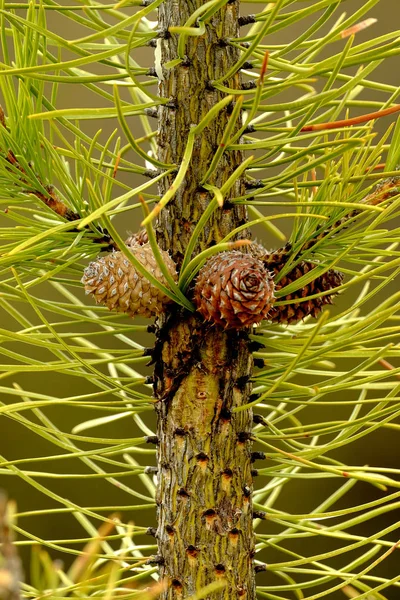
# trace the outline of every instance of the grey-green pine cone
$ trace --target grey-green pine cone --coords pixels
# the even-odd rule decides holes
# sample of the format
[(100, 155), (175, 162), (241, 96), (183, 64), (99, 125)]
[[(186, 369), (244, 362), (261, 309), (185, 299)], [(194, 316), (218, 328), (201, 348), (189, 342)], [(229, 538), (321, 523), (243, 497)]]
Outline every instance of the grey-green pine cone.
[[(141, 316), (150, 318), (166, 311), (167, 305), (171, 303), (171, 299), (151, 283), (139, 272), (122, 252), (117, 251), (100, 258), (88, 265), (81, 280), (85, 287), (86, 294), (92, 295), (97, 303), (107, 306), (111, 310), (127, 313), (130, 317)], [(164, 285), (168, 285), (157, 263), (149, 242), (141, 243), (134, 239), (128, 246), (130, 250), (146, 269), (159, 281)], [(167, 252), (160, 250), (164, 261), (172, 277), (177, 281), (177, 276), (175, 264)]]

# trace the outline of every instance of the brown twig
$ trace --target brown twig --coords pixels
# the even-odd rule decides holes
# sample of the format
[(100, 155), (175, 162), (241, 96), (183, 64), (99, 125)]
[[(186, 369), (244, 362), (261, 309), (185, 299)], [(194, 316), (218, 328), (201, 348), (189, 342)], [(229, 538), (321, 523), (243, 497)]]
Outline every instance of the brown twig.
[(380, 163), (372, 167), (366, 168), (366, 172), (374, 171), (378, 170), (382, 170), (385, 169), (386, 165), (385, 163)]
[[(390, 371), (395, 370), (395, 367), (385, 359), (381, 359), (378, 361), (381, 366)], [(398, 374), (395, 375), (396, 379), (400, 380), (400, 375)]]
[(262, 86), (264, 81), (265, 74), (267, 70), (268, 66), (269, 58), (269, 53), (267, 50), (264, 55), (264, 56), (260, 72), (259, 82), (259, 86)]
[[(46, 194), (39, 190), (34, 190), (30, 192), (40, 200), (55, 213), (68, 221), (72, 222), (81, 219), (80, 215), (67, 206), (57, 195), (54, 186), (50, 185), (42, 184), (44, 190), (46, 190)], [(97, 227), (100, 230), (101, 236), (92, 240), (96, 243), (107, 244), (107, 247), (102, 250), (109, 251), (113, 249), (118, 250), (118, 246), (112, 239), (108, 232), (104, 229)], [(24, 184), (28, 185), (26, 178), (26, 173), (22, 166), (19, 163), (13, 151), (11, 149), (7, 151), (6, 160), (18, 170), (21, 174), (20, 181)], [(0, 125), (6, 128), (7, 126), (4, 111), (0, 105)], [(89, 228), (86, 229), (90, 232)]]
[(346, 38), (356, 34), (361, 31), (369, 27), (377, 22), (377, 18), (368, 18), (348, 28), (341, 32), (341, 39)]
[(390, 108), (363, 115), (357, 117), (330, 122), (308, 125), (304, 126), (301, 130), (302, 132), (317, 131), (335, 129), (343, 127), (361, 124), (373, 120), (395, 113), (400, 111), (400, 103)]

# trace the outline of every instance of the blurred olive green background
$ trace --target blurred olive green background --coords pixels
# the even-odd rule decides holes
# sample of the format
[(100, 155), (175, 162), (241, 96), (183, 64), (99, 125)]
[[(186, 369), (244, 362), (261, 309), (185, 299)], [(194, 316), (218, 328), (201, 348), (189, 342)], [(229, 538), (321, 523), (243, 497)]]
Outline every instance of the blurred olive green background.
[[(99, 479), (61, 479), (51, 481), (51, 490), (79, 504), (116, 506), (134, 503), (135, 499), (111, 484)], [(384, 429), (338, 452), (335, 457), (350, 463), (398, 467), (400, 459), (399, 442), (396, 432)], [(9, 460), (58, 453), (57, 449), (42, 438), (33, 434), (10, 418), (0, 416), (0, 453)], [(313, 480), (308, 484), (303, 480), (292, 480), (284, 489), (277, 504), (280, 509), (301, 514), (312, 509), (339, 485), (335, 479), (323, 480)], [(81, 378), (68, 377), (58, 374), (20, 374), (13, 379), (23, 387), (45, 394), (71, 395), (86, 392)], [(72, 516), (47, 515), (23, 520), (21, 526), (43, 538), (57, 539), (81, 537), (85, 534)], [(10, 496), (16, 500), (20, 511), (57, 507), (56, 503), (16, 477), (0, 475), (0, 487), (8, 490)], [(400, 2), (396, 0), (382, 0), (367, 16), (378, 18), (378, 23), (357, 35), (357, 41), (395, 30), (400, 22)], [(63, 431), (70, 432), (76, 423), (105, 414), (69, 407), (46, 409), (46, 413)], [(107, 426), (88, 431), (89, 435), (124, 438), (143, 435), (130, 418), (125, 418)], [(94, 97), (81, 87), (63, 85), (59, 98), (59, 107), (93, 106)], [(364, 483), (358, 483), (339, 506), (362, 503), (379, 497), (385, 493)], [(400, 57), (389, 58), (371, 77), (396, 86), (400, 84)], [(375, 532), (397, 519), (400, 526), (400, 511), (367, 522), (363, 528), (352, 528), (351, 533), (364, 535)], [(82, 28), (70, 26), (66, 31), (65, 21), (50, 11), (48, 21), (52, 30), (70, 39), (88, 32)], [(310, 410), (309, 419), (317, 421), (346, 418), (347, 412), (336, 407)], [(400, 554), (396, 551), (373, 573), (389, 577), (400, 573)], [(79, 461), (68, 459), (48, 464), (47, 468), (58, 468), (60, 473), (87, 473), (86, 468)], [(106, 139), (117, 124), (111, 120), (87, 121), (84, 125), (86, 132), (92, 135), (100, 128), (104, 129), (101, 139)], [(130, 519), (141, 525), (155, 526), (155, 509), (139, 513), (124, 513), (124, 520)], [(137, 211), (137, 222), (124, 215), (115, 221), (121, 234), (136, 230), (141, 215)], [(151, 66), (152, 49), (138, 49), (133, 56), (142, 65)], [(271, 37), (271, 43), (283, 43), (292, 39), (296, 34), (296, 27), (287, 32)], [(128, 476), (122, 480), (147, 496), (147, 491), (137, 476)], [(359, 291), (355, 289), (353, 298), (350, 294), (339, 297), (336, 310), (349, 306)], [(334, 548), (336, 544), (321, 537), (318, 548), (313, 540), (313, 552)], [(350, 0), (343, 3), (342, 9), (350, 13), (365, 2)], [(154, 454), (135, 455), (134, 458), (144, 465), (155, 463)], [(125, 183), (135, 186), (143, 181), (141, 177), (134, 178), (123, 173), (119, 175)], [(0, 311), (0, 328), (15, 327), (5, 312)], [(279, 244), (273, 239), (267, 239), (260, 229), (255, 232), (267, 247), (275, 247)], [(376, 130), (383, 132), (394, 119), (393, 115), (376, 124)], [(139, 119), (130, 117), (129, 122), (134, 132), (142, 136)], [(150, 428), (155, 429), (155, 416), (150, 411), (142, 416)], [(151, 345), (152, 337), (147, 333), (134, 339), (145, 345)], [(245, 4), (246, 12), (260, 12), (262, 5)], [(32, 352), (36, 359), (48, 358), (46, 353), (32, 347)], [(21, 548), (27, 571), (29, 560), (29, 548)], [(45, 463), (30, 463), (27, 468), (41, 470), (45, 468)], [(46, 291), (52, 299), (62, 298), (48, 285)], [(400, 597), (400, 590), (383, 593), (394, 600)], [(270, 524), (262, 524), (265, 532), (275, 533), (277, 529)], [(69, 557), (53, 551), (51, 555), (68, 563)], [(328, 47), (331, 52), (338, 52), (343, 42)], [(333, 600), (345, 598), (341, 592), (328, 596)], [(138, 543), (151, 543), (151, 538), (138, 538)], [(399, 533), (387, 536), (394, 541), (400, 538)], [(398, 282), (392, 282), (391, 292), (398, 288)], [(331, 565), (340, 566), (341, 562), (339, 558)], [(262, 585), (264, 574), (257, 578)], [(289, 233), (290, 224), (286, 223), (286, 233)], [(306, 538), (297, 544), (308, 544)], [(385, 298), (389, 292), (387, 287), (384, 291)], [(142, 370), (147, 374), (151, 373), (148, 368)], [(12, 398), (2, 398), (7, 403)], [(292, 550), (299, 549), (292, 543)], [(277, 559), (271, 554), (271, 561)]]

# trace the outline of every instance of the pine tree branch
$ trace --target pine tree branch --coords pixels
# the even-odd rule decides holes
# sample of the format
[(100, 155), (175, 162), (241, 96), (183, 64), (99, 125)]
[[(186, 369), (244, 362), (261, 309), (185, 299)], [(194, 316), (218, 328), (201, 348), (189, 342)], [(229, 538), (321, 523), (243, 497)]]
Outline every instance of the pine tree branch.
[[(39, 182), (46, 193), (40, 190), (31, 190), (27, 189), (26, 192), (33, 195), (41, 201), (56, 214), (67, 221), (72, 222), (81, 219), (80, 215), (68, 207), (58, 196), (54, 187), (50, 184)], [(97, 226), (100, 236), (91, 238), (93, 242), (103, 245), (102, 251), (118, 250), (118, 246), (112, 239), (107, 230)], [(28, 182), (26, 173), (24, 169), (19, 163), (11, 148), (6, 153), (2, 150), (5, 160), (17, 170), (21, 175), (20, 182), (30, 187)], [(0, 124), (7, 129), (6, 118), (2, 107), (0, 105)], [(86, 230), (91, 233), (92, 232), (89, 226), (86, 226)]]

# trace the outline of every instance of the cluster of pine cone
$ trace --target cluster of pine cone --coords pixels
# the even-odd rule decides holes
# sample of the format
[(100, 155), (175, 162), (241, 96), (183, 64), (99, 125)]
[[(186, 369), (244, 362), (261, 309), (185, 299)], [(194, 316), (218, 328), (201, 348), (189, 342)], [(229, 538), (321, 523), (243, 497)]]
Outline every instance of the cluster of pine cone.
[[(224, 252), (211, 257), (201, 269), (195, 281), (192, 300), (198, 311), (206, 321), (227, 329), (241, 329), (266, 320), (278, 323), (294, 323), (310, 315), (316, 318), (324, 304), (331, 304), (336, 288), (342, 284), (342, 274), (337, 271), (329, 270), (292, 294), (279, 298), (290, 303), (274, 306), (274, 292), (283, 288), (315, 268), (315, 264), (303, 261), (298, 264), (275, 284), (273, 280), (286, 264), (290, 250), (289, 246), (270, 254), (261, 244), (252, 243), (247, 254), (236, 250)], [(167, 311), (172, 300), (140, 274), (121, 251), (117, 251), (96, 260), (85, 269), (82, 280), (87, 294), (91, 294), (97, 302), (107, 306), (111, 310), (127, 313), (131, 317), (138, 315), (151, 318)], [(129, 249), (148, 271), (161, 283), (168, 285), (156, 261), (145, 231), (130, 237), (125, 243)], [(172, 277), (177, 280), (176, 266), (167, 252), (159, 250)], [(323, 293), (319, 297), (301, 301), (306, 297)]]

